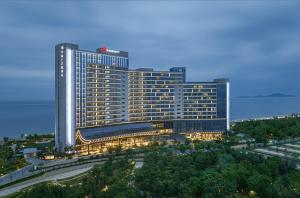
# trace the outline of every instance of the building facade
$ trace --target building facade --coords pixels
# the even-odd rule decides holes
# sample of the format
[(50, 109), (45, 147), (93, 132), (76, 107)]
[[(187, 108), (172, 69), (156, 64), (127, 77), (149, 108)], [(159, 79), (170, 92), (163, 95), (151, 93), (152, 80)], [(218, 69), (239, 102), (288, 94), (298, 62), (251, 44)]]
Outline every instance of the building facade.
[[(186, 67), (174, 67), (167, 71), (156, 71), (144, 68), (133, 70), (129, 69), (129, 61), (128, 52), (108, 49), (104, 47), (98, 49), (94, 52), (80, 49), (77, 44), (63, 43), (55, 46), (55, 95), (56, 117), (55, 136), (56, 148), (61, 152), (68, 146), (76, 146), (76, 131), (93, 131), (93, 135), (85, 134), (89, 137), (97, 137), (97, 127), (100, 136), (106, 131), (106, 136), (110, 136), (110, 130), (115, 130), (116, 126), (127, 128), (121, 132), (127, 134), (131, 130), (138, 134), (138, 127), (134, 127), (134, 124), (152, 124), (153, 128), (168, 129), (168, 132), (181, 133), (215, 131), (223, 132), (229, 129), (229, 81), (225, 79), (217, 79), (212, 82), (186, 82)], [(85, 136), (81, 133), (80, 137)]]

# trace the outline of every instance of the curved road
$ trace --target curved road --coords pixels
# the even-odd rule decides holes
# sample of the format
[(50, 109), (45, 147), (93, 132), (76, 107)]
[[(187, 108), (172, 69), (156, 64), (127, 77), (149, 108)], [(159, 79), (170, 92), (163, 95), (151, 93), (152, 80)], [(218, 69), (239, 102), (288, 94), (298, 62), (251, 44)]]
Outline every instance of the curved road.
[(60, 169), (45, 173), (44, 175), (34, 178), (18, 183), (2, 189), (0, 191), (0, 197), (6, 196), (13, 193), (17, 192), (32, 185), (48, 181), (58, 180), (75, 176), (76, 175), (83, 173), (89, 170), (96, 164), (100, 164), (104, 163), (103, 160), (102, 162), (98, 162), (80, 165), (71, 167), (65, 168)]

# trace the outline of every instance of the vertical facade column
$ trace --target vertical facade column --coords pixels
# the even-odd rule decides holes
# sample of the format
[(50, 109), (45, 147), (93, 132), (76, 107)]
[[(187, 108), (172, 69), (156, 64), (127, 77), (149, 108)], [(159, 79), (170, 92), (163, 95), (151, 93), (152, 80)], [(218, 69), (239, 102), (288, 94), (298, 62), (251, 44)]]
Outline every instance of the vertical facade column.
[(228, 132), (230, 129), (230, 85), (229, 81), (227, 81), (226, 86), (226, 116), (227, 122), (226, 126), (227, 124), (226, 128)]
[(230, 84), (228, 79), (215, 79), (214, 81), (217, 85), (217, 118), (222, 119), (226, 119), (226, 120), (224, 128), (225, 129), (228, 131), (230, 130)]
[(69, 146), (75, 145), (75, 126), (76, 122), (75, 117), (75, 73), (74, 54), (74, 51), (73, 51), (69, 48), (67, 48), (66, 51), (66, 145)]
[(64, 43), (60, 44), (55, 47), (55, 146), (58, 152), (63, 152), (66, 146), (71, 146), (75, 145), (75, 126), (76, 122), (75, 113), (75, 78), (75, 52), (78, 48), (78, 46), (73, 44)]

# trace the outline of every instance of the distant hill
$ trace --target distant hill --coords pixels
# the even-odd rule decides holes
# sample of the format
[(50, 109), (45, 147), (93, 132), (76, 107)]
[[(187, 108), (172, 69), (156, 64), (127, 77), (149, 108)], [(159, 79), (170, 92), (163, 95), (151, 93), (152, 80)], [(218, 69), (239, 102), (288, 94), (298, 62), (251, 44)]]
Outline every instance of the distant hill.
[(276, 97), (298, 97), (295, 95), (290, 95), (279, 93), (273, 93), (269, 95), (263, 95), (249, 96), (240, 96), (237, 98), (261, 98)]

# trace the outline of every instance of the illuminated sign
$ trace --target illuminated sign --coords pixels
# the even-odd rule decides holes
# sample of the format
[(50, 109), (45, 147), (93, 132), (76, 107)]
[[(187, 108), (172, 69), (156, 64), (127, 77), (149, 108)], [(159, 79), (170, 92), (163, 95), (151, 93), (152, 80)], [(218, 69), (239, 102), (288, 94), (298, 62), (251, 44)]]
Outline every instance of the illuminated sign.
[(120, 51), (116, 50), (112, 50), (108, 49), (105, 51), (112, 53), (120, 53)]
[(101, 47), (100, 50), (100, 52), (105, 53), (105, 52), (114, 53), (120, 53), (120, 51), (116, 50), (107, 49), (106, 47)]

